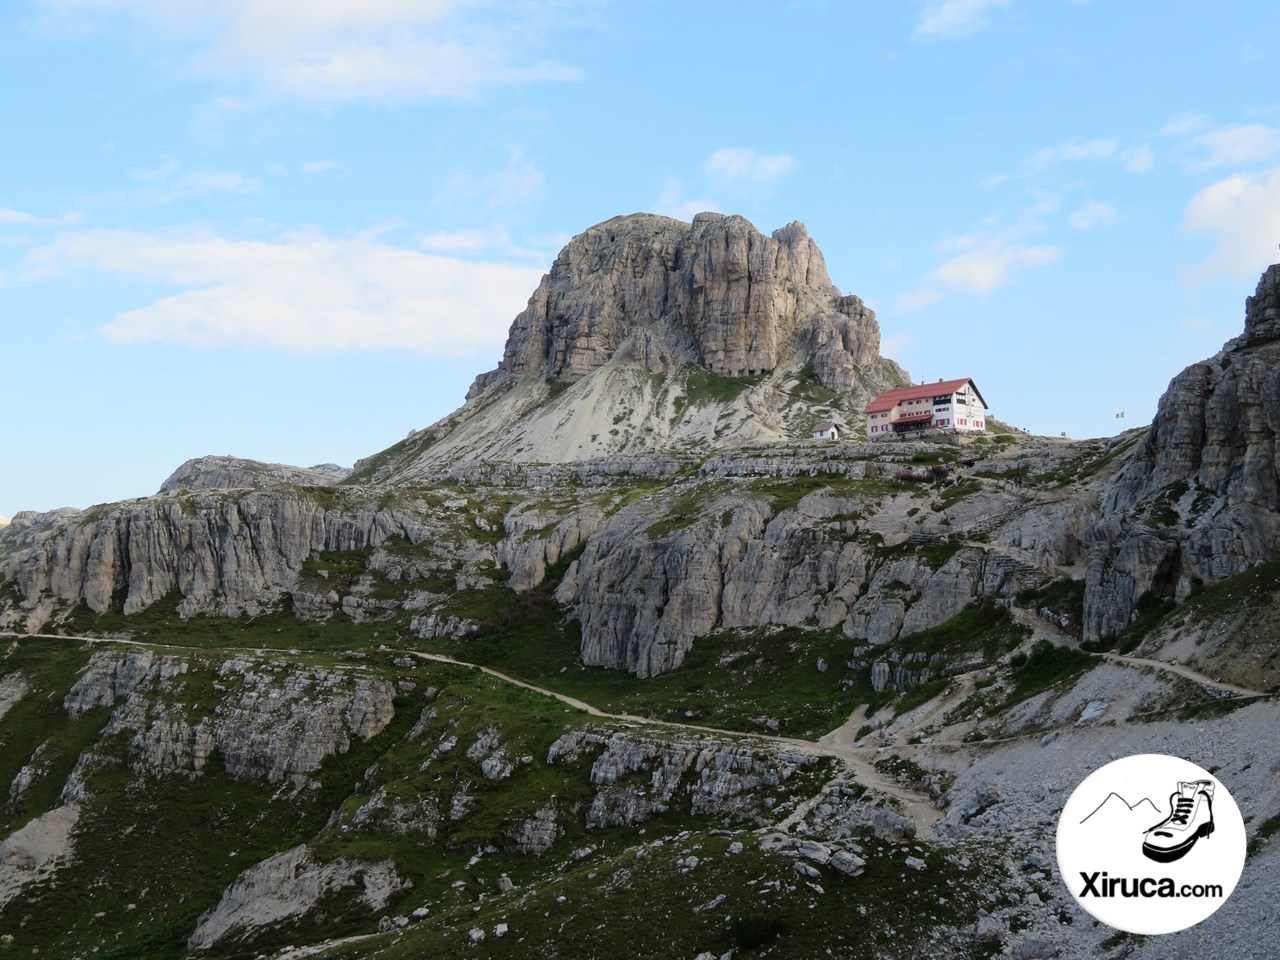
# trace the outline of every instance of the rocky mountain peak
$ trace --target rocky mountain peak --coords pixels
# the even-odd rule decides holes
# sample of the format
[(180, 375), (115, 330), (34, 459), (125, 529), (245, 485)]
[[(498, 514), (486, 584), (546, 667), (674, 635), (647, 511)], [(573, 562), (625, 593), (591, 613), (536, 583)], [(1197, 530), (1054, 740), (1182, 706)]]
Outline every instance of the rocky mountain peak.
[(615, 217), (587, 229), (566, 244), (512, 325), (500, 365), (475, 379), (460, 410), (356, 465), (355, 479), (362, 482), (410, 482), (465, 463), (569, 463), (609, 456), (689, 455), (751, 443), (809, 439), (814, 422), (833, 421), (844, 427), (859, 423), (864, 402), (883, 388), (908, 382), (905, 371), (879, 355), (880, 331), (874, 314), (856, 295), (844, 295), (831, 283), (824, 256), (803, 223), (794, 221), (765, 236), (743, 217), (705, 212), (688, 222), (646, 213)]
[(1246, 311), (1244, 339), (1248, 346), (1280, 339), (1280, 264), (1272, 264), (1261, 276), (1255, 294), (1246, 299)]
[(512, 327), (499, 369), (480, 375), (467, 396), (474, 399), (493, 385), (528, 375), (574, 383), (626, 349), (648, 370), (661, 373), (672, 363), (691, 363), (723, 376), (744, 377), (772, 371), (788, 358), (811, 363), (825, 387), (847, 391), (857, 379), (857, 369), (879, 360), (879, 327), (859, 297), (844, 297), (831, 282), (822, 252), (798, 220), (765, 236), (743, 217), (702, 212), (691, 223), (643, 213), (609, 219), (579, 234), (563, 249)]

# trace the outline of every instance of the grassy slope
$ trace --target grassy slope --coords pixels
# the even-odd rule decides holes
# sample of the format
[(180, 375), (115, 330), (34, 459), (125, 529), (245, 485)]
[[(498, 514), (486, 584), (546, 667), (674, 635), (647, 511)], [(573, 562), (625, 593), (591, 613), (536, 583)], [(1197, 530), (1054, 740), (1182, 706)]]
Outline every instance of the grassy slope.
[[(14, 936), (12, 948), (23, 955), (78, 956), (98, 947), (97, 957), (178, 958), (199, 917), (244, 868), (305, 841), (322, 861), (344, 856), (370, 861), (390, 859), (413, 888), (391, 906), (393, 911), (491, 894), (503, 872), (522, 884), (547, 882), (549, 862), (515, 853), (513, 838), (522, 822), (550, 803), (565, 831), (556, 848), (562, 852), (590, 844), (616, 853), (648, 831), (672, 832), (709, 826), (687, 814), (687, 801), (643, 826), (588, 834), (582, 822), (594, 791), (588, 780), (592, 757), (546, 765), (547, 747), (567, 729), (586, 721), (582, 713), (462, 667), (434, 664), (397, 667), (387, 656), (372, 655), (353, 669), (415, 684), (396, 698), (396, 719), (381, 735), (325, 762), (316, 789), (297, 794), (260, 782), (234, 780), (219, 769), (216, 753), (206, 773), (192, 780), (181, 775), (141, 778), (127, 767), (130, 748), (122, 736), (99, 738), (109, 711), (101, 708), (72, 722), (60, 705), (89, 652), (66, 641), (23, 640), (0, 663), (0, 676), (19, 671), (34, 688), (0, 723), (4, 775), (11, 777), (41, 741), (50, 770), (16, 803), (0, 804), (6, 833), (50, 808), (77, 755), (89, 745), (109, 761), (92, 774), (72, 860), (49, 882), (30, 887), (0, 915), (0, 929)], [(376, 920), (346, 897), (334, 899), (320, 917), (275, 927), (254, 941), (254, 951), (369, 930)], [(399, 829), (376, 816), (357, 826), (351, 816), (380, 790), (443, 811), (434, 837), (422, 829)], [(493, 730), (511, 757), (531, 757), (504, 780), (486, 781), (468, 750), (482, 732)], [(197, 654), (176, 698), (211, 708), (219, 653)], [(447, 813), (459, 791), (475, 798), (470, 813), (455, 822)], [(817, 788), (810, 775), (778, 791), (778, 797)], [(245, 948), (229, 942), (208, 952), (213, 957), (245, 955)], [(428, 762), (439, 743), (456, 736), (458, 746)], [(468, 870), (470, 857), (486, 848), (498, 851)], [(303, 661), (332, 662), (336, 657), (302, 655)], [(637, 771), (634, 782), (648, 783), (648, 771)]]
[[(326, 954), (334, 960), (436, 958), (542, 956), (567, 960), (624, 956), (652, 960), (734, 951), (734, 956), (904, 958), (929, 955), (929, 938), (940, 936), (937, 926), (954, 923), (967, 928), (985, 898), (985, 857), (962, 869), (943, 852), (927, 846), (890, 847), (870, 839), (863, 840), (868, 867), (861, 877), (847, 878), (827, 869), (815, 883), (797, 876), (790, 860), (758, 851), (753, 833), (727, 831), (709, 835), (704, 833), (665, 835), (658, 846), (635, 846), (616, 853), (599, 852), (540, 882), (486, 900), (477, 912), (471, 899), (445, 902), (429, 921), (397, 937), (381, 937)], [(972, 944), (969, 956), (998, 956), (997, 946)], [(928, 867), (919, 873), (903, 866), (908, 854), (924, 859)], [(475, 927), (487, 932), (482, 946), (471, 945), (468, 932)], [(698, 865), (683, 873), (676, 864), (692, 855)], [(492, 936), (498, 923), (509, 925), (505, 938)], [(728, 852), (735, 840), (745, 848), (737, 855)]]

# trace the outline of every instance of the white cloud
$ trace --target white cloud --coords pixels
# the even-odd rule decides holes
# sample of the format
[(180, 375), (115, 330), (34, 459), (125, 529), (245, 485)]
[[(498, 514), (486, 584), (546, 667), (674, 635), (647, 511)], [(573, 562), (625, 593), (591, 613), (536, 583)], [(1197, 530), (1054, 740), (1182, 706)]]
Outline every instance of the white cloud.
[(52, 218), (41, 218), (23, 211), (5, 207), (0, 207), (0, 225), (43, 226), (54, 226), (70, 224), (79, 221), (82, 217), (77, 213), (68, 213)]
[(302, 173), (314, 175), (338, 169), (341, 165), (338, 161), (327, 160), (319, 160), (309, 161), (302, 164), (301, 169)]
[(973, 33), (987, 24), (987, 14), (990, 9), (1008, 7), (1012, 0), (943, 0), (943, 2), (931, 4), (923, 10), (915, 30), (915, 36), (925, 38), (955, 38)]
[(1146, 144), (1128, 149), (1121, 154), (1121, 161), (1124, 169), (1130, 172), (1144, 174), (1148, 172), (1155, 166), (1155, 154)]
[(1248, 165), (1266, 161), (1280, 152), (1280, 130), (1261, 124), (1247, 124), (1221, 127), (1198, 134), (1190, 139), (1191, 146), (1203, 152), (1202, 156), (1193, 163), (1194, 169), (1207, 169), (1215, 167)]
[(195, 195), (213, 192), (224, 192), (243, 193), (256, 192), (260, 187), (259, 182), (236, 172), (230, 172), (206, 170), (192, 171), (177, 182), (178, 188), (188, 195)]
[(534, 4), (472, 0), (276, 0), (42, 0), (46, 7), (70, 19), (107, 15), (127, 17), (187, 55), (189, 70), (217, 80), (250, 80), (268, 95), (323, 102), (378, 101), (468, 96), (488, 86), (578, 79), (576, 67), (528, 57), (547, 28), (547, 9)]
[(167, 158), (155, 168), (136, 169), (131, 172), (131, 178), (143, 185), (135, 189), (94, 199), (123, 201), (134, 203), (166, 203), (212, 193), (223, 192), (247, 194), (257, 192), (261, 186), (260, 182), (239, 172), (199, 169), (180, 174), (182, 166), (177, 160)]
[(1028, 164), (1035, 169), (1044, 169), (1065, 162), (1104, 159), (1112, 157), (1116, 153), (1117, 145), (1115, 140), (1096, 139), (1086, 140), (1072, 139), (1056, 146), (1042, 148), (1034, 152), (1028, 159)]
[(751, 148), (722, 148), (711, 154), (703, 164), (703, 171), (728, 183), (741, 182), (757, 185), (764, 185), (774, 182), (791, 170), (794, 163), (793, 157), (787, 154), (764, 155)]
[(131, 176), (136, 180), (143, 182), (152, 182), (170, 179), (180, 168), (180, 164), (172, 158), (166, 158), (158, 167), (132, 170)]
[(1091, 200), (1086, 202), (1068, 216), (1068, 222), (1072, 228), (1084, 231), (1090, 230), (1096, 226), (1105, 226), (1113, 224), (1116, 219), (1116, 211), (1111, 205), (1104, 202)]
[(685, 221), (691, 221), (696, 214), (703, 212), (721, 212), (721, 208), (715, 201), (704, 198), (684, 198), (685, 184), (679, 180), (674, 178), (667, 181), (653, 208), (653, 212)]
[(490, 244), (488, 236), (483, 231), (437, 231), (420, 236), (419, 243), (424, 249), (438, 251), (455, 251), (464, 250), (471, 251), (483, 249)]
[(488, 209), (503, 209), (517, 206), (533, 198), (540, 192), (543, 181), (543, 173), (535, 164), (525, 159), (523, 152), (513, 148), (509, 151), (507, 163), (502, 169), (489, 174), (459, 173), (450, 178), (441, 192), (436, 198), (437, 202), (474, 204), (479, 202)]
[(899, 333), (882, 337), (880, 348), (881, 356), (890, 358), (900, 355), (918, 342), (918, 336), (908, 333)]
[[(790, 154), (764, 154), (753, 148), (741, 147), (728, 147), (714, 151), (702, 163), (694, 179), (699, 186), (691, 187), (686, 181), (673, 177), (666, 181), (653, 208), (653, 212), (687, 221), (702, 212), (719, 212), (724, 208), (721, 202), (710, 198), (719, 193), (739, 197), (753, 194), (774, 184), (793, 169), (795, 161)], [(685, 196), (694, 189), (700, 192), (699, 196)]]
[(1180, 136), (1195, 132), (1202, 129), (1208, 125), (1209, 121), (1203, 114), (1193, 113), (1183, 113), (1171, 117), (1161, 129), (1160, 133), (1171, 136)]
[[(905, 293), (896, 298), (895, 303), (898, 310), (904, 312), (922, 308), (938, 301), (942, 298), (942, 294), (935, 290), (918, 290)], [(882, 353), (888, 354), (882, 342)]]
[(978, 242), (942, 263), (931, 272), (930, 277), (942, 286), (969, 293), (987, 293), (1006, 285), (1014, 273), (1027, 266), (1045, 265), (1058, 261), (1062, 252), (1051, 246), (1019, 244), (998, 237)]
[(392, 246), (368, 237), (336, 239), (319, 234), (295, 234), (268, 241), (233, 240), (211, 235), (168, 236), (121, 230), (91, 230), (64, 234), (26, 256), (29, 277), (49, 277), (96, 270), (129, 279), (166, 283), (182, 288), (179, 292), (118, 316), (99, 329), (104, 338), (123, 343), (166, 342), (201, 347), (266, 347), (297, 351), (334, 351), (368, 349), (410, 349), (431, 356), (467, 356), (501, 347), (512, 317), (522, 309), (544, 270), (523, 265), (472, 262)]
[(10, 208), (0, 207), (0, 224), (37, 225), (41, 223), (39, 219), (30, 214)]
[(938, 301), (948, 292), (967, 294), (986, 294), (1007, 285), (1017, 273), (1028, 267), (1049, 265), (1060, 259), (1061, 250), (1055, 247), (1028, 243), (1027, 238), (1041, 229), (1035, 223), (998, 231), (991, 230), (989, 226), (946, 242), (939, 247), (942, 253), (950, 255), (920, 279), (915, 288), (899, 296), (897, 306), (903, 310), (915, 309)]
[(1254, 175), (1235, 175), (1209, 185), (1197, 193), (1189, 202), (1184, 215), (1184, 227), (1192, 232), (1208, 234), (1216, 239), (1215, 250), (1192, 271), (1192, 280), (1203, 281), (1218, 277), (1235, 279), (1253, 274), (1277, 259), (1276, 245), (1280, 238), (1280, 166), (1265, 173)]

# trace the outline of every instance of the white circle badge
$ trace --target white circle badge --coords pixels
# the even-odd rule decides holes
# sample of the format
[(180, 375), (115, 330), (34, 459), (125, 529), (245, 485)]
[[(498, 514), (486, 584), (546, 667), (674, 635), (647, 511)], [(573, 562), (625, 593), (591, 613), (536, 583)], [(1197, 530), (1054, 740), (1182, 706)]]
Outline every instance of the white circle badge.
[(1095, 771), (1074, 790), (1063, 810), (1057, 830), (1057, 858), (1062, 878), (1079, 905), (1096, 919), (1116, 929), (1143, 935), (1172, 933), (1193, 926), (1214, 913), (1233, 892), (1243, 870), (1247, 837), (1241, 813), (1226, 788), (1212, 775), (1187, 759), (1157, 754), (1141, 754), (1116, 760)]

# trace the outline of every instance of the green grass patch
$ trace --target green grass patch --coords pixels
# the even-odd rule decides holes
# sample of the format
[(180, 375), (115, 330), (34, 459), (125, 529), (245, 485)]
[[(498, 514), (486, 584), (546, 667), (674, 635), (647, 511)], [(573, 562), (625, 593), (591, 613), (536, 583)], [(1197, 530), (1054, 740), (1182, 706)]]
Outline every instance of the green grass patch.
[(1187, 617), (1211, 622), (1233, 613), (1270, 602), (1280, 588), (1280, 560), (1273, 560), (1255, 566), (1241, 573), (1224, 579), (1216, 583), (1195, 589), (1185, 602), (1182, 609)]
[(972, 478), (965, 478), (943, 486), (938, 496), (942, 509), (947, 509), (962, 500), (982, 490), (983, 486), (980, 481)]
[(1203, 702), (1180, 708), (1174, 714), (1177, 720), (1184, 721), (1210, 719), (1221, 717), (1253, 704), (1270, 700), (1270, 698), (1243, 696), (1228, 697), (1207, 699)]
[[(849, 641), (836, 633), (788, 628), (775, 632), (725, 633), (699, 638), (679, 668), (644, 680), (621, 670), (582, 666), (579, 660), (580, 632), (546, 594), (512, 599), (504, 615), (488, 622), (475, 636), (455, 643), (435, 643), (436, 648), (582, 700), (607, 711), (751, 732), (779, 732), (785, 735), (816, 736), (840, 724), (857, 704), (872, 698), (869, 682), (854, 684), (855, 674), (845, 664), (849, 654)], [(828, 671), (819, 673), (817, 660), (826, 660)]]
[(277, 610), (256, 616), (219, 617), (202, 615), (185, 619), (178, 617), (173, 608), (174, 600), (171, 596), (127, 618), (112, 609), (98, 616), (80, 603), (60, 627), (65, 632), (74, 634), (101, 635), (129, 634), (133, 639), (161, 645), (222, 649), (260, 647), (274, 649), (302, 648), (326, 651), (364, 648), (392, 642), (403, 630), (407, 621), (403, 617), (358, 623), (338, 612), (325, 621), (302, 620), (295, 615), (288, 597), (283, 597)]
[(934, 542), (915, 542), (905, 540), (891, 546), (878, 545), (874, 549), (874, 554), (880, 562), (899, 560), (911, 556), (916, 557), (921, 564), (935, 571), (942, 568), (964, 545), (958, 538), (950, 537)]
[(948, 684), (948, 678), (942, 677), (934, 677), (927, 681), (909, 686), (894, 702), (894, 716), (898, 717), (926, 703), (943, 692)]
[(1086, 671), (1097, 663), (1089, 654), (1066, 647), (1056, 646), (1045, 640), (1040, 640), (1034, 645), (1024, 661), (1019, 665), (1013, 667), (1012, 674), (1013, 684), (1009, 702), (1022, 700)]
[(684, 379), (683, 392), (676, 402), (678, 412), (685, 406), (701, 406), (710, 403), (730, 403), (751, 387), (763, 382), (766, 376), (762, 374), (740, 377), (727, 377), (711, 371), (699, 368), (690, 370)]
[(712, 484), (696, 484), (665, 502), (666, 515), (649, 526), (645, 534), (651, 539), (660, 539), (694, 524), (706, 518), (704, 511), (709, 504), (725, 490), (724, 485), (717, 483)]

